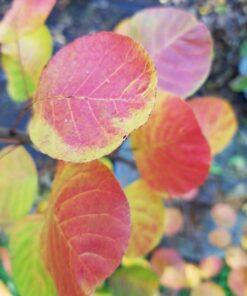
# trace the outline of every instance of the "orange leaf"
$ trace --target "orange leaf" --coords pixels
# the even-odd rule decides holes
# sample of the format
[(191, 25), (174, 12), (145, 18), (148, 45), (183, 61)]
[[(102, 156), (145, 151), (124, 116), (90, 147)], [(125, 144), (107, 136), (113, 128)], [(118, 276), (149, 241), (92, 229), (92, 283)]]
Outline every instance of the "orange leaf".
[(236, 131), (238, 126), (236, 117), (234, 111), (231, 106), (227, 101), (220, 98), (214, 97), (201, 97), (203, 98), (193, 99), (189, 103), (192, 108), (201, 127), (204, 134), (208, 141), (213, 155), (221, 152), (230, 142)]
[(132, 131), (146, 122), (153, 107), (156, 87), (156, 76), (153, 64), (147, 53), (140, 45), (129, 38), (110, 32), (102, 32), (79, 38), (65, 47), (56, 54), (43, 72), (34, 102), (34, 116), (30, 125), (30, 135), (33, 142), (43, 152), (55, 158), (73, 162), (84, 162), (96, 159), (110, 153), (121, 144), (124, 138)]
[(172, 195), (176, 195), (185, 193), (202, 184), (207, 177), (210, 163), (210, 153), (208, 145), (202, 133), (191, 108), (186, 102), (174, 95), (159, 93), (157, 103), (155, 109), (146, 125), (134, 132), (131, 137), (134, 155), (137, 163), (137, 166), (143, 179), (148, 183), (150, 187), (159, 192), (167, 192)]
[(84, 165), (64, 164), (59, 167), (59, 171), (55, 179), (46, 224), (43, 231), (43, 251), (46, 264), (56, 284), (60, 296), (66, 296), (71, 295), (75, 296), (90, 295), (97, 286), (115, 270), (120, 263), (127, 246), (130, 231), (129, 210), (127, 201), (118, 183), (108, 168), (99, 161), (95, 161)]

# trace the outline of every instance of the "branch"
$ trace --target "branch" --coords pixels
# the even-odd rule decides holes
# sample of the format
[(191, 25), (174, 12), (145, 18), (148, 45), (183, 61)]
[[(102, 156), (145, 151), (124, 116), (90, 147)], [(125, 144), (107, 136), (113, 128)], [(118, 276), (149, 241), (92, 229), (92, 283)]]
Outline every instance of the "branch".
[(32, 144), (31, 140), (28, 134), (22, 131), (17, 130), (13, 130), (5, 127), (0, 127), (0, 142), (16, 144)]

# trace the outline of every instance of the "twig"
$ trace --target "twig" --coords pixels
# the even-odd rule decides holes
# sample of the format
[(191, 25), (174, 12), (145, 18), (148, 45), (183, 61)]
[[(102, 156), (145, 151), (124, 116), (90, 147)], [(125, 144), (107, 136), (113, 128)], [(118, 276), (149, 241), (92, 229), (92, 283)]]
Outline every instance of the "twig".
[(22, 131), (16, 130), (11, 130), (8, 128), (4, 127), (0, 127), (0, 142), (14, 144), (32, 144), (31, 140), (28, 134)]

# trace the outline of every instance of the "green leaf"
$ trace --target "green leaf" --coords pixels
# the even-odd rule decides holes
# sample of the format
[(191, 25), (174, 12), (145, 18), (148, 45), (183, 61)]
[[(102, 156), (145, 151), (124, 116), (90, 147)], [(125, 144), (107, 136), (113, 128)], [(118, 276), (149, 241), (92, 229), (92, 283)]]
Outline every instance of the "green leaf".
[(5, 44), (2, 45), (2, 55), (1, 60), (3, 69), (7, 77), (8, 83), (7, 89), (10, 96), (14, 101), (21, 102), (31, 97), (35, 91), (42, 71), (52, 54), (52, 38), (47, 26), (42, 26), (37, 30), (22, 37), (15, 43), (14, 42)]
[(247, 75), (245, 76), (239, 76), (232, 81), (230, 85), (232, 90), (236, 92), (242, 92), (247, 90)]
[(117, 270), (110, 279), (110, 285), (112, 292), (114, 296), (124, 296), (128, 295), (135, 296), (153, 296), (158, 289), (159, 285), (159, 281), (157, 276), (151, 268), (140, 266), (125, 266)]
[(26, 217), (13, 227), (10, 232), (10, 251), (13, 274), (14, 281), (21, 296), (53, 296), (57, 295), (53, 282), (49, 274), (45, 268), (42, 257), (41, 258), (40, 239), (41, 229), (43, 225), (43, 216), (34, 215), (32, 216)]
[(28, 214), (32, 207), (33, 203), (37, 196), (38, 186), (38, 176), (36, 168), (32, 158), (22, 145), (18, 147), (12, 146), (8, 146), (0, 151), (0, 225), (4, 225), (12, 223)]

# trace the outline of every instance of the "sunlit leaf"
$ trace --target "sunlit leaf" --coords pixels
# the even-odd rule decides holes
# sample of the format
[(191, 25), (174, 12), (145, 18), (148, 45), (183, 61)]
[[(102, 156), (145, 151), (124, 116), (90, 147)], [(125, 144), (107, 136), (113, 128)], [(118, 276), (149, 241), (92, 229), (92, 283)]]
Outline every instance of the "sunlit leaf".
[(160, 279), (161, 284), (166, 287), (171, 288), (169, 289), (179, 290), (188, 286), (187, 277), (186, 279), (185, 264), (183, 263), (175, 265), (170, 265), (165, 268), (162, 275)]
[(97, 286), (115, 270), (120, 263), (127, 246), (130, 230), (129, 208), (125, 197), (118, 183), (107, 167), (98, 161), (82, 165), (66, 164), (62, 163), (59, 167), (54, 183), (46, 222), (43, 233), (42, 243), (44, 256), (46, 264), (56, 284), (59, 296), (77, 295), (79, 296), (90, 295)]
[(22, 146), (17, 147), (9, 146), (0, 151), (0, 224), (9, 224), (26, 215), (31, 209), (33, 203), (37, 196), (38, 182), (38, 177), (35, 165), (31, 157), (28, 153)]
[(233, 269), (239, 269), (237, 268), (247, 267), (247, 253), (239, 247), (237, 246), (231, 246), (233, 247), (229, 247), (226, 251), (225, 258), (227, 265)]
[(176, 208), (166, 207), (164, 223), (164, 234), (167, 236), (173, 236), (175, 235), (181, 231), (183, 227), (184, 221), (183, 215), (180, 210)]
[(157, 275), (149, 268), (140, 266), (131, 266), (129, 267), (122, 267), (114, 273), (110, 280), (110, 285), (114, 296), (125, 296), (129, 295), (134, 296), (153, 296), (158, 289), (159, 284)]
[(203, 132), (209, 143), (211, 150), (212, 154), (214, 155), (222, 151), (230, 142), (236, 131), (238, 126), (236, 116), (232, 107), (227, 101), (217, 97), (201, 97), (203, 98), (194, 99), (189, 102), (201, 127)]
[(222, 287), (215, 283), (211, 282), (204, 282), (192, 290), (191, 295), (192, 296), (225, 296), (225, 293)]
[(228, 284), (231, 289), (235, 294), (237, 296), (246, 296), (247, 294), (247, 268), (245, 267), (246, 268), (235, 269), (231, 271), (228, 277)]
[(42, 74), (40, 82), (34, 101), (34, 115), (30, 127), (30, 136), (36, 146), (43, 152), (55, 158), (75, 162), (84, 162), (98, 158), (111, 152), (120, 145), (125, 137), (132, 131), (146, 122), (153, 107), (156, 87), (156, 76), (152, 62), (144, 49), (129, 38), (110, 32), (101, 32), (77, 39), (58, 52), (51, 60)]
[(164, 210), (163, 201), (162, 197), (156, 193), (147, 186), (143, 180), (139, 179), (126, 187), (125, 189), (125, 193), (129, 203), (131, 216), (131, 234), (127, 251), (125, 256), (132, 257), (140, 257), (145, 255), (155, 247), (159, 242), (162, 237), (163, 233)]
[(125, 256), (122, 261), (122, 265), (125, 266), (129, 267), (134, 265), (137, 266), (135, 265), (141, 266), (145, 268), (146, 267), (150, 267), (150, 265), (149, 261), (141, 257), (131, 258), (129, 258)]
[(231, 228), (235, 225), (237, 217), (237, 216), (236, 212), (234, 208), (227, 204), (222, 203), (218, 203), (214, 205), (211, 211), (211, 214), (214, 221), (219, 227), (230, 228)]
[(43, 223), (43, 216), (34, 215), (25, 218), (17, 223), (15, 225), (11, 230), (10, 235), (10, 248), (11, 260), (13, 271), (13, 279), (21, 296), (57, 296), (54, 284), (44, 265), (43, 259), (41, 254), (40, 241), (40, 236)]
[(199, 285), (201, 281), (201, 272), (199, 268), (199, 267), (194, 264), (188, 263), (186, 263), (185, 266), (185, 272), (186, 280), (188, 287), (193, 288)]
[(129, 36), (140, 42), (147, 49), (154, 61), (157, 69), (158, 77), (158, 85), (159, 89), (176, 94), (182, 97), (186, 97), (195, 92), (203, 83), (208, 75), (212, 59), (212, 40), (209, 32), (205, 25), (197, 20), (194, 15), (182, 10), (171, 8), (149, 8), (137, 13), (133, 17), (123, 21), (117, 26), (116, 31)]
[(206, 257), (201, 260), (200, 265), (201, 273), (203, 278), (208, 279), (212, 277), (213, 277), (219, 273), (222, 267), (222, 263), (223, 264), (221, 259), (215, 256), (208, 256), (210, 257)]
[(3, 69), (6, 74), (8, 82), (8, 93), (12, 99), (18, 102), (25, 100), (31, 97), (36, 89), (40, 76), (41, 72), (48, 61), (52, 53), (52, 39), (49, 31), (46, 26), (41, 26), (40, 28), (30, 33), (25, 35), (18, 40), (18, 42), (7, 43), (2, 45), (2, 54), (1, 58)]
[(189, 104), (179, 98), (169, 94), (159, 93), (155, 108), (147, 123), (142, 127), (136, 131), (131, 136), (133, 151), (137, 164), (137, 166), (143, 179), (147, 182), (150, 187), (159, 192), (167, 192), (171, 195), (176, 195), (185, 193), (198, 186), (204, 182), (208, 174), (210, 162), (210, 153), (208, 145), (202, 133)]
[(154, 271), (160, 276), (161, 276), (164, 270), (167, 266), (181, 265), (183, 262), (181, 255), (174, 249), (168, 248), (159, 248), (161, 249), (157, 249), (153, 254), (151, 258), (151, 265)]
[(216, 228), (216, 229), (210, 232), (208, 236), (209, 242), (214, 246), (219, 248), (223, 248), (227, 247), (230, 243), (231, 241), (231, 237), (230, 233), (226, 230), (222, 228)]
[(7, 287), (6, 287), (2, 281), (0, 281), (0, 295), (3, 296), (11, 296), (11, 294)]
[(44, 23), (51, 11), (57, 0), (47, 0), (43, 1), (37, 0), (14, 0), (9, 10), (0, 24), (0, 43), (4, 43), (15, 42), (26, 33), (29, 33), (34, 31), (44, 24)]

